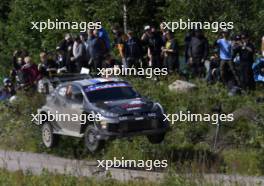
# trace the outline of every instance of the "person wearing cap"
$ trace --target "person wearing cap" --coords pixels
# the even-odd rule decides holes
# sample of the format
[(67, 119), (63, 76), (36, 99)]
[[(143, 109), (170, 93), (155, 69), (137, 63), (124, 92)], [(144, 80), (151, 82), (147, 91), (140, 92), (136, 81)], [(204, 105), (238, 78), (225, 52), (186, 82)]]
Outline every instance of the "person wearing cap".
[(167, 69), (169, 74), (173, 73), (176, 70), (174, 69), (179, 70), (178, 50), (178, 45), (174, 37), (173, 33), (169, 30), (166, 33), (166, 37), (167, 41), (165, 45), (166, 46), (162, 48), (162, 52), (164, 56), (164, 65)]
[(15, 95), (16, 93), (16, 91), (14, 85), (10, 79), (8, 78), (4, 78), (3, 82), (4, 86), (3, 90), (7, 93), (7, 95), (11, 96), (10, 97)]
[(135, 68), (139, 68), (140, 66), (140, 60), (142, 57), (143, 51), (142, 53), (142, 48), (141, 41), (136, 37), (134, 35), (133, 31), (129, 30), (127, 33), (128, 40), (126, 41), (125, 46), (125, 56), (127, 64), (127, 67), (130, 68), (134, 67)]
[[(234, 64), (232, 60), (232, 43), (230, 39), (229, 38), (229, 34), (228, 30), (223, 30), (221, 33), (221, 38), (216, 41), (216, 45), (218, 46), (220, 55), (221, 62), (220, 63), (220, 73), (221, 79), (223, 82), (223, 83), (227, 85), (230, 80), (232, 80), (234, 78), (236, 84), (240, 84), (239, 79), (239, 78), (235, 69)], [(227, 66), (230, 69), (232, 78), (231, 79), (229, 72), (228, 74), (228, 70)]]
[(232, 54), (233, 52), (232, 57), (233, 61), (235, 64), (233, 65), (238, 66), (240, 62), (240, 57), (238, 53), (235, 53), (235, 50), (236, 52), (238, 48), (242, 45), (241, 37), (238, 33), (238, 35), (235, 35), (232, 40)]
[[(143, 57), (145, 57), (145, 55), (146, 53), (149, 59), (149, 53), (148, 42), (152, 34), (151, 31), (151, 27), (149, 25), (145, 25), (147, 26), (144, 26), (144, 32), (141, 37), (142, 49), (142, 53), (144, 54)], [(142, 63), (143, 67), (147, 67), (151, 65), (150, 64), (150, 60), (143, 58), (145, 59), (141, 62), (144, 62)], [(148, 60), (149, 62), (147, 62)]]
[(254, 62), (255, 47), (254, 46), (249, 40), (249, 36), (246, 34), (242, 34), (241, 37), (241, 43), (234, 51), (234, 55), (238, 54), (240, 58), (239, 70), (240, 80), (240, 84), (242, 89), (251, 89), (249, 90), (255, 89), (255, 84), (254, 77), (253, 73), (252, 66)]
[(202, 31), (200, 30), (195, 30), (194, 38), (193, 36), (189, 44), (188, 51), (189, 60), (188, 63), (191, 73), (192, 76), (200, 76), (203, 74), (204, 68), (204, 62), (207, 58), (209, 49), (208, 44), (209, 46), (207, 38), (204, 36)]
[(141, 41), (144, 43), (142, 44), (147, 44), (148, 40), (151, 35), (151, 27), (148, 25), (147, 24), (144, 28), (144, 32), (142, 36), (141, 37)]

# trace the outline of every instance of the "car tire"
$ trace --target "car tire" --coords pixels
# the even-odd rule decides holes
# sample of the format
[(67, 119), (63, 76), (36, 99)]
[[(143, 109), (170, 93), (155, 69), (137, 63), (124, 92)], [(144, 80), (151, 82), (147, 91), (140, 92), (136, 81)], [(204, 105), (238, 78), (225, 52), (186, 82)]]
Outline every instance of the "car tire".
[(84, 140), (85, 140), (85, 145), (88, 150), (93, 153), (100, 150), (104, 147), (104, 141), (102, 140), (97, 139), (96, 134), (97, 136), (98, 132), (96, 128), (94, 126), (90, 125), (86, 128)]
[(45, 122), (42, 127), (42, 141), (45, 146), (45, 147), (50, 148), (51, 148), (57, 144), (59, 139), (59, 136), (53, 133), (53, 128), (49, 122)]
[(151, 135), (147, 136), (148, 139), (150, 143), (154, 144), (158, 144), (162, 142), (164, 140), (165, 136), (165, 134), (159, 134), (157, 135)]

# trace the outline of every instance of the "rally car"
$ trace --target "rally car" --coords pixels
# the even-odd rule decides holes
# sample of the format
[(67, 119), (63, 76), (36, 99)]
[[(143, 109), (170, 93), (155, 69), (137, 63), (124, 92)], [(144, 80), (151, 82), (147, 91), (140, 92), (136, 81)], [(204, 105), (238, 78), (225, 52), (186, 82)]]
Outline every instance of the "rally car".
[(55, 144), (59, 135), (63, 135), (84, 138), (85, 144), (89, 151), (94, 152), (103, 147), (105, 141), (117, 138), (126, 137), (130, 137), (138, 135), (145, 135), (151, 143), (159, 143), (163, 141), (165, 134), (169, 128), (169, 123), (164, 118), (164, 110), (160, 104), (143, 97), (133, 89), (133, 88), (128, 82), (115, 78), (92, 78), (61, 83), (52, 93), (47, 96), (46, 104), (37, 111), (41, 116), (51, 114), (71, 114), (88, 115), (92, 113), (99, 118), (92, 120), (88, 118), (85, 123), (80, 123), (80, 120), (72, 121), (49, 121), (48, 117), (43, 117), (45, 118), (41, 124), (42, 128), (42, 139), (45, 146), (49, 148)]

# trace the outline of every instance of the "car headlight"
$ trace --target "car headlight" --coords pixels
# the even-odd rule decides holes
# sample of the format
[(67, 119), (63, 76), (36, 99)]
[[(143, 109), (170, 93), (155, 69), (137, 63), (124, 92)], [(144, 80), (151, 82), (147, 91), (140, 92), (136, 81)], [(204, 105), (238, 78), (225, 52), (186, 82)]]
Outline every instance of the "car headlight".
[(106, 129), (107, 127), (107, 122), (105, 121), (100, 121), (100, 124), (102, 129)]

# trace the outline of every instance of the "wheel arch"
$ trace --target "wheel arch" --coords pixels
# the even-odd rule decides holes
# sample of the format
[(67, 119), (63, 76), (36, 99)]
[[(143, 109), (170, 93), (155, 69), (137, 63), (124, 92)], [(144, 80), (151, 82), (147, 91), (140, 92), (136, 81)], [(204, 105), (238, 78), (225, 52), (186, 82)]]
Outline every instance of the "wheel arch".
[[(94, 122), (86, 120), (86, 122), (85, 123), (81, 125), (80, 132), (82, 134), (83, 134), (88, 126), (93, 125), (94, 125)], [(87, 115), (91, 113), (84, 111), (81, 113)]]

